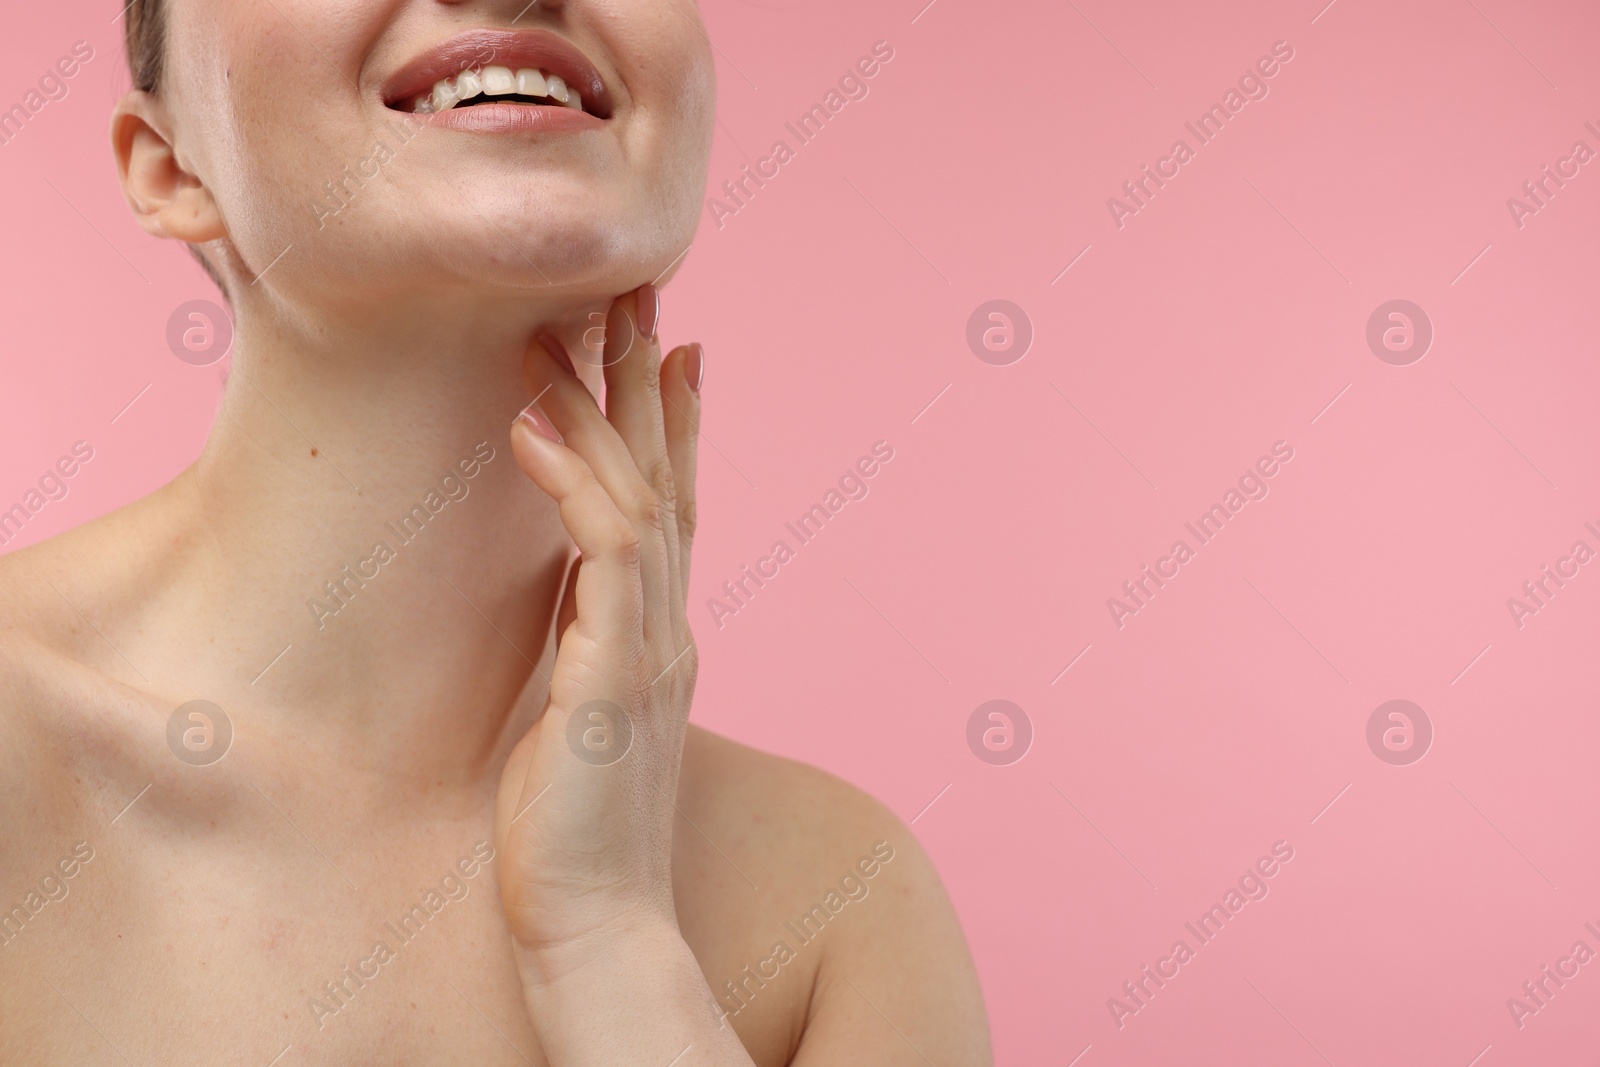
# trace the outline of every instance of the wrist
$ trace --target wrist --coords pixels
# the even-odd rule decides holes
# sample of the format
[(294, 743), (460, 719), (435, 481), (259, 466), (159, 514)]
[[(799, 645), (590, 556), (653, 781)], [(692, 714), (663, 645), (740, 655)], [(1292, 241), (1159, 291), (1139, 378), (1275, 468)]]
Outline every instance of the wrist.
[(525, 990), (532, 996), (559, 996), (563, 990), (584, 988), (595, 982), (612, 982), (617, 971), (650, 969), (652, 962), (671, 966), (693, 958), (674, 917), (642, 912), (623, 914), (583, 932), (536, 945), (514, 940), (514, 955)]
[(726, 1019), (727, 1013), (716, 1001), (697, 960), (674, 921), (643, 919), (615, 924), (586, 936), (536, 950), (520, 944), (515, 947), (527, 1011), (550, 1064), (562, 1067), (612, 1067), (669, 1062), (692, 1045), (700, 1063), (752, 1067), (753, 1063)]

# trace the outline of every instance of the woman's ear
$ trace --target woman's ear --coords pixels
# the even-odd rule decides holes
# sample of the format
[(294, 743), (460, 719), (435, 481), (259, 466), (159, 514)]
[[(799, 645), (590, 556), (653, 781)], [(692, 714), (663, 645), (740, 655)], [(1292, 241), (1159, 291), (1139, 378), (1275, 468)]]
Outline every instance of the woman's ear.
[(199, 245), (228, 235), (215, 201), (198, 176), (184, 169), (172, 143), (171, 124), (163, 103), (152, 94), (136, 90), (123, 97), (113, 115), (111, 126), (112, 146), (124, 195), (140, 225), (151, 234)]

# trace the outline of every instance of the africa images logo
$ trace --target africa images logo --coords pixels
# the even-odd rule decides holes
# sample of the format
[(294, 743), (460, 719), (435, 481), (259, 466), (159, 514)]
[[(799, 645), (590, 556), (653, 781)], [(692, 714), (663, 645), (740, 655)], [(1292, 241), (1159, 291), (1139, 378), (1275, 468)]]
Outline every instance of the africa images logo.
[[(494, 448), (486, 441), (477, 443), (473, 455), (459, 461), (454, 469), (448, 470), (426, 494), (421, 503), (415, 504), (395, 521), (386, 522), (385, 526), (393, 535), (397, 546), (412, 544), (449, 503), (463, 501), (470, 493), (470, 483), (496, 455)], [(322, 583), (326, 600), (315, 596), (306, 599), (307, 608), (319, 631), (325, 627), (327, 618), (337, 615), (350, 604), (367, 583), (379, 577), (383, 567), (398, 558), (399, 551), (385, 540), (378, 540), (368, 555), (342, 567), (335, 577)]]

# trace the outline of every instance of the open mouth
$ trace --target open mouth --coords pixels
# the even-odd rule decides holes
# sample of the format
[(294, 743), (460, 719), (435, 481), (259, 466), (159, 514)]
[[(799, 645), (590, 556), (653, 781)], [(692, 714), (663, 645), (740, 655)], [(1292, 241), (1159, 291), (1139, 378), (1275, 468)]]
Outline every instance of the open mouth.
[(491, 64), (480, 69), (464, 71), (454, 77), (442, 78), (433, 85), (430, 92), (412, 98), (407, 107), (405, 100), (389, 106), (415, 113), (427, 114), (490, 103), (510, 103), (534, 106), (562, 106), (595, 113), (584, 102), (580, 91), (568, 85), (560, 75), (533, 68), (513, 68)]
[(502, 105), (521, 108), (565, 108), (603, 120), (611, 118), (612, 104), (608, 90), (594, 66), (580, 50), (560, 36), (545, 30), (518, 31), (482, 29), (459, 34), (417, 57), (389, 78), (383, 92), (385, 105), (400, 112), (429, 115), (487, 105)]

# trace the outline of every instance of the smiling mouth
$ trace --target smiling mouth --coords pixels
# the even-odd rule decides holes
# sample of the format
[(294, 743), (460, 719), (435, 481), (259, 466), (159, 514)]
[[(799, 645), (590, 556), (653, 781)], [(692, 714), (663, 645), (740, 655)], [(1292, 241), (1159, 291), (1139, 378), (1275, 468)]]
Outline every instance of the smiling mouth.
[[(482, 28), (462, 32), (426, 50), (388, 78), (382, 91), (384, 104), (392, 110), (426, 117), (494, 104), (474, 119), (459, 118), (445, 124), (464, 128), (578, 129), (611, 119), (614, 105), (608, 87), (593, 63), (577, 46), (551, 31)], [(573, 115), (535, 114), (538, 107), (577, 112)]]
[(577, 88), (568, 85), (560, 75), (533, 68), (513, 69), (507, 66), (489, 65), (437, 80), (430, 92), (390, 104), (394, 109), (420, 114), (429, 114), (492, 103), (564, 107), (595, 114), (593, 106), (586, 102)]

